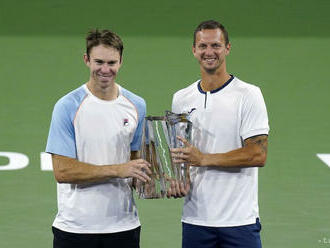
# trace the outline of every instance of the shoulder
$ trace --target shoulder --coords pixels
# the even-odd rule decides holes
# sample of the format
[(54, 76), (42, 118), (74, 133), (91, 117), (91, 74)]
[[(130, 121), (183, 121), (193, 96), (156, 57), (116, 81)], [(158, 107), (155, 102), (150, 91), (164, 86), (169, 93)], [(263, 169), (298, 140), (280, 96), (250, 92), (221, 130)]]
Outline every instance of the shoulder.
[(146, 104), (144, 99), (143, 98), (128, 90), (120, 86), (120, 91), (122, 95), (135, 105), (138, 109), (144, 109), (146, 108)]
[(260, 89), (259, 87), (251, 83), (247, 82), (244, 81), (236, 77), (234, 79), (234, 84), (233, 84), (235, 88), (236, 89), (241, 91), (247, 93), (251, 91), (259, 91)]
[(174, 93), (174, 96), (180, 96), (188, 94), (186, 93), (191, 93), (197, 91), (198, 89), (197, 85), (200, 80), (198, 80), (188, 86), (182, 89), (181, 89)]
[(80, 87), (70, 92), (64, 96), (60, 98), (57, 102), (55, 106), (68, 107), (79, 106), (84, 99), (87, 95), (87, 93), (84, 87), (85, 86), (80, 86)]
[[(234, 86), (238, 89), (237, 90), (241, 92), (241, 101), (242, 111), (245, 113), (250, 113), (255, 112), (253, 113), (260, 111), (264, 113), (266, 113), (266, 108), (264, 98), (260, 88), (257, 86), (253, 84), (244, 82), (238, 79), (237, 84)], [(255, 109), (252, 112), (251, 111), (251, 109)]]
[(233, 90), (239, 94), (240, 94), (243, 99), (254, 97), (262, 96), (261, 90), (258, 86), (251, 83), (246, 82), (239, 79), (240, 78), (235, 77), (233, 82), (232, 85), (232, 90)]
[(87, 93), (83, 85), (80, 87), (70, 92), (64, 96), (59, 99), (55, 104), (53, 114), (59, 116), (68, 115), (72, 119), (76, 112), (79, 107), (87, 95)]
[(173, 98), (173, 103), (182, 100), (187, 99), (187, 96), (192, 96), (197, 93), (198, 93), (198, 87), (197, 85), (200, 80), (198, 80), (188, 86), (182, 89), (181, 89), (174, 93)]

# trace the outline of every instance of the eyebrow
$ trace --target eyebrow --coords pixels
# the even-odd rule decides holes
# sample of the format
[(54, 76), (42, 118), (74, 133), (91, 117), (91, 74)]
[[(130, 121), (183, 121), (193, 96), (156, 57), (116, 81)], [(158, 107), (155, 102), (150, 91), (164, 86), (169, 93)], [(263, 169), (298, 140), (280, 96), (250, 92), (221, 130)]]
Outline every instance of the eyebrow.
[(92, 59), (96, 62), (110, 63), (114, 63), (120, 61), (116, 59), (115, 59), (107, 61), (101, 60), (103, 59), (94, 58)]
[(201, 42), (197, 45), (202, 46), (209, 45), (213, 46), (214, 45), (222, 45), (225, 43), (221, 42), (210, 42), (212, 43), (205, 42)]

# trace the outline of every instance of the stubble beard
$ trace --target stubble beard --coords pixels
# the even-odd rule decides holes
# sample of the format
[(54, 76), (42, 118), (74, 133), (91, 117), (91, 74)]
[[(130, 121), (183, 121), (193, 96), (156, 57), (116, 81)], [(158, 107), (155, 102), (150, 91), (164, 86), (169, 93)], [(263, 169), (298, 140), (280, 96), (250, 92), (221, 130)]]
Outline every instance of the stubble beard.
[(209, 68), (205, 66), (202, 64), (201, 65), (202, 67), (206, 73), (210, 75), (214, 75), (218, 69), (219, 67), (220, 69), (221, 64), (219, 64), (211, 68)]
[(216, 72), (217, 68), (213, 68), (209, 69), (208, 68), (204, 68), (205, 72), (210, 75), (214, 75)]

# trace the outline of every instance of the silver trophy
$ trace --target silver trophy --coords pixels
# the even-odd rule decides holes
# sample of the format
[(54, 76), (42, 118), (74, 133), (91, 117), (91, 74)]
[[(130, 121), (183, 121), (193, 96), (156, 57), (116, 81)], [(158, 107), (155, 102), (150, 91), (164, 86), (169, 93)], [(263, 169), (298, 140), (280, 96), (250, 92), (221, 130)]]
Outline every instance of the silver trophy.
[(136, 186), (138, 195), (141, 198), (147, 199), (160, 198), (164, 198), (172, 180), (185, 183), (186, 184), (188, 176), (188, 167), (183, 163), (174, 163), (170, 151), (171, 148), (183, 147), (182, 142), (177, 139), (177, 136), (184, 137), (189, 143), (191, 139), (192, 124), (188, 118), (188, 114), (176, 114), (166, 110), (165, 116), (147, 116), (144, 123), (145, 125), (142, 141), (141, 157), (150, 163), (152, 173), (151, 178), (151, 182), (146, 183), (138, 182)]

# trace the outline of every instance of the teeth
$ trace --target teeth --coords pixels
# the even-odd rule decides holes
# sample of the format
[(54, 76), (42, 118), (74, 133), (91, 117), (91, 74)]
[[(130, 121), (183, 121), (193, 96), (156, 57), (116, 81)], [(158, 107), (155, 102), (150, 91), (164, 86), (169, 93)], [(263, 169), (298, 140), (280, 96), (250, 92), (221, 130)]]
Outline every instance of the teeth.
[(212, 63), (216, 61), (215, 59), (206, 59), (205, 61), (208, 63)]

